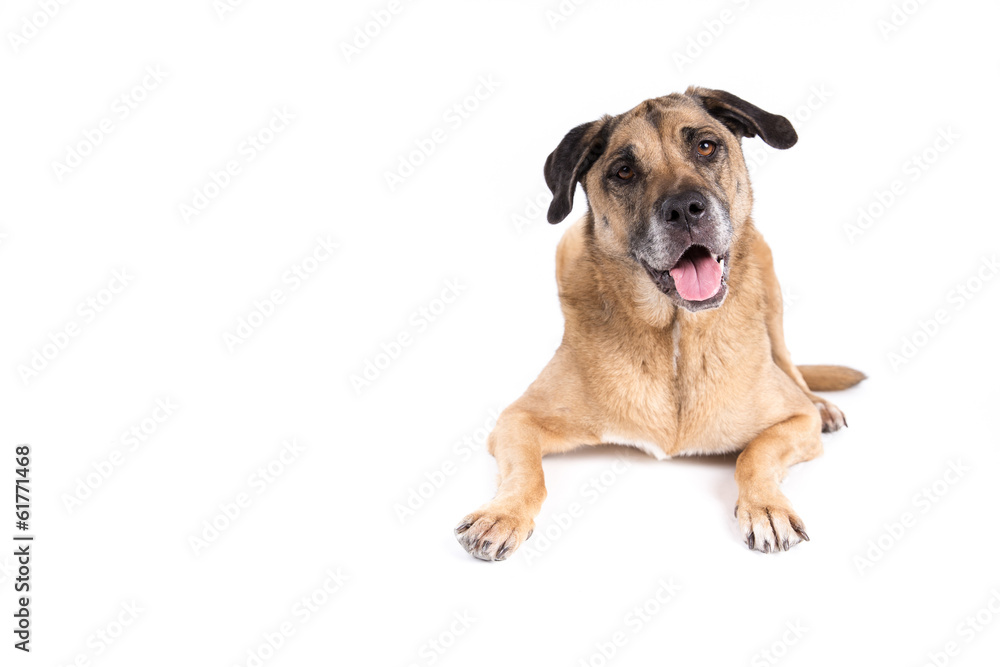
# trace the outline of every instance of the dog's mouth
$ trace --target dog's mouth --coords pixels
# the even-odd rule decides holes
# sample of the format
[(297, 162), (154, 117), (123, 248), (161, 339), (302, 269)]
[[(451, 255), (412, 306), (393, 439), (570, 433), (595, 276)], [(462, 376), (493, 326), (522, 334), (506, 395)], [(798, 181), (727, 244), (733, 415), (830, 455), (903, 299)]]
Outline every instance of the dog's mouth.
[(645, 260), (639, 259), (658, 289), (669, 296), (678, 298), (683, 306), (693, 311), (719, 306), (725, 296), (729, 253), (716, 253), (701, 245), (695, 244), (688, 247), (680, 256), (674, 265), (665, 271), (652, 268)]

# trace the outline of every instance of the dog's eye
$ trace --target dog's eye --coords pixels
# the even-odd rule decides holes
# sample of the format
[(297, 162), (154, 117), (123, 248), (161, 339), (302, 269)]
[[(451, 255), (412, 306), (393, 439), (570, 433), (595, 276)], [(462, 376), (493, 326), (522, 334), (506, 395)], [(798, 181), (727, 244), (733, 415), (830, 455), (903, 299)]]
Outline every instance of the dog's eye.
[(700, 155), (705, 157), (709, 157), (715, 153), (717, 147), (717, 143), (707, 140), (702, 140), (697, 146), (697, 150)]
[(618, 170), (616, 174), (618, 178), (625, 181), (630, 180), (634, 177), (635, 173), (633, 169), (627, 165), (622, 167)]

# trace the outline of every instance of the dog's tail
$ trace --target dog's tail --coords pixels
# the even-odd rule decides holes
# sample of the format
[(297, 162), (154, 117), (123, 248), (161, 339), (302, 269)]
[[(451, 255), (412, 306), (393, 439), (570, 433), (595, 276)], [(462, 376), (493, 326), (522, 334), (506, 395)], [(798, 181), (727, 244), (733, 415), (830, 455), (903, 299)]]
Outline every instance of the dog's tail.
[(863, 381), (867, 376), (861, 372), (845, 366), (829, 365), (801, 365), (797, 367), (811, 391), (837, 391), (849, 388)]

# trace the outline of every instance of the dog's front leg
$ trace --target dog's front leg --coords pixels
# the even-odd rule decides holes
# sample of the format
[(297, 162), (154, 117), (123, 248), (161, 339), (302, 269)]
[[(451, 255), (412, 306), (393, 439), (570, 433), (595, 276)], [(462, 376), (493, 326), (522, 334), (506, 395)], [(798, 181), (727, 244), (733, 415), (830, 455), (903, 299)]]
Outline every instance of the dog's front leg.
[(464, 517), (455, 530), (458, 540), (471, 555), (484, 560), (503, 560), (510, 556), (530, 535), (534, 527), (534, 521), (546, 496), (542, 466), (542, 458), (545, 453), (565, 450), (566, 437), (558, 423), (512, 407), (502, 414), (489, 438), (489, 449), (496, 459), (499, 467), (499, 488), (494, 498), (474, 512)]
[(803, 521), (795, 514), (788, 500), (778, 487), (790, 465), (815, 458), (822, 452), (820, 433), (822, 424), (816, 410), (806, 410), (766, 429), (750, 442), (738, 457), (735, 475), (739, 491), (736, 514), (749, 548), (768, 553), (772, 551), (786, 550), (803, 540), (809, 540)]

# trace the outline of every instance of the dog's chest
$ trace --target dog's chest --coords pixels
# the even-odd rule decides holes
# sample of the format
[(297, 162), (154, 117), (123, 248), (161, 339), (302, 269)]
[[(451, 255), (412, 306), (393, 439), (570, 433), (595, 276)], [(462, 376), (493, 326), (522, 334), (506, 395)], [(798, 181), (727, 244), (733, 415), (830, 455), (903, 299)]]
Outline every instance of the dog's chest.
[(679, 317), (662, 335), (619, 347), (615, 354), (605, 357), (605, 403), (610, 409), (609, 418), (620, 439), (653, 444), (669, 455), (688, 453), (732, 451), (750, 416), (743, 414), (750, 403), (741, 399), (753, 391), (754, 374), (751, 370), (764, 362), (759, 346), (750, 344), (756, 332), (746, 331), (733, 335), (708, 335), (692, 327), (685, 331), (685, 324)]

